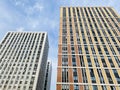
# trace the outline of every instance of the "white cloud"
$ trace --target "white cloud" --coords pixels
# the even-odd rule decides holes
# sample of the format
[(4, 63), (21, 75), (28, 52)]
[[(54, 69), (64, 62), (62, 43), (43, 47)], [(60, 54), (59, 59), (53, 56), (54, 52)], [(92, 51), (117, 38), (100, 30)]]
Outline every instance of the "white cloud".
[(22, 27), (20, 27), (15, 30), (21, 32), (24, 31), (24, 28)]
[(42, 11), (44, 9), (43, 5), (42, 5), (39, 3), (37, 1), (33, 7), (33, 9), (35, 9), (39, 11)]
[(43, 12), (44, 6), (41, 4), (43, 3), (36, 2), (35, 4), (28, 6), (25, 7), (25, 12), (28, 16), (30, 15), (39, 14), (42, 10)]
[(16, 6), (20, 5), (20, 2), (15, 0), (15, 4)]
[(14, 2), (12, 3), (16, 6), (24, 6), (26, 2), (27, 3), (29, 1), (25, 0), (11, 0), (9, 1)]
[(34, 21), (36, 22), (32, 23), (32, 27), (35, 28), (39, 25), (39, 21)]
[(23, 11), (24, 12), (28, 15), (32, 15), (36, 13), (41, 12), (44, 8), (43, 4), (41, 2), (37, 1), (32, 1), (32, 2), (28, 0), (11, 0), (12, 3), (13, 1), (13, 3), (17, 8), (21, 8)]

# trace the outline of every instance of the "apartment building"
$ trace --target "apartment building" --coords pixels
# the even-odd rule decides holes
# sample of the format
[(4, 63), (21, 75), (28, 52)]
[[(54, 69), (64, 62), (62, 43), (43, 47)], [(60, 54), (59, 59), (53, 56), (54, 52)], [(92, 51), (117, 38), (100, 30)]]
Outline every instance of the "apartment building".
[(48, 41), (48, 37), (46, 32), (8, 32), (3, 39), (0, 44), (0, 90), (44, 90), (45, 77), (47, 61), (48, 51), (49, 46)]
[(57, 76), (57, 80), (56, 89), (59, 90), (120, 90), (120, 17), (112, 7), (61, 7), (60, 10), (60, 29), (59, 34), (58, 55), (58, 59)]

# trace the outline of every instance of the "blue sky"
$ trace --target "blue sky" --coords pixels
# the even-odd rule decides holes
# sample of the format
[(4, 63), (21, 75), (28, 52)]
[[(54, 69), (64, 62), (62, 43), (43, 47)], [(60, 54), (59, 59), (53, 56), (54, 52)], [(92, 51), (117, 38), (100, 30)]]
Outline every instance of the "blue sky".
[(49, 55), (48, 59), (52, 61), (52, 77), (51, 90), (56, 90), (56, 78), (57, 60), (57, 54), (58, 42), (59, 24), (59, 10), (60, 6), (112, 6), (120, 15), (120, 0), (1, 0), (0, 3), (0, 39), (1, 41), (6, 32), (11, 31), (44, 31), (48, 32), (49, 42), (50, 46), (49, 51)]

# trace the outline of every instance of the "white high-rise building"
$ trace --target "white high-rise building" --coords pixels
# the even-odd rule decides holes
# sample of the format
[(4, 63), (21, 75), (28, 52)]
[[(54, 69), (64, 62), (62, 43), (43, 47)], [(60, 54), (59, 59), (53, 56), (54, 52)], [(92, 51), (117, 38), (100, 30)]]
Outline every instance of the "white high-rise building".
[(0, 44), (0, 90), (44, 90), (44, 86), (46, 73), (46, 69), (48, 53), (49, 44), (48, 43), (48, 37), (46, 32), (8, 32)]

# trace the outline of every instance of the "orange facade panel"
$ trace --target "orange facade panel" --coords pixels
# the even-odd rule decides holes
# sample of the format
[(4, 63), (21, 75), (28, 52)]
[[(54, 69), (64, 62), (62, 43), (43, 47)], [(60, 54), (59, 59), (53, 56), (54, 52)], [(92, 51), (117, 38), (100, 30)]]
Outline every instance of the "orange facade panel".
[(62, 70), (63, 69), (59, 68), (57, 70), (57, 82), (62, 82)]
[(62, 85), (58, 84), (57, 83), (56, 89), (58, 90), (62, 90)]

